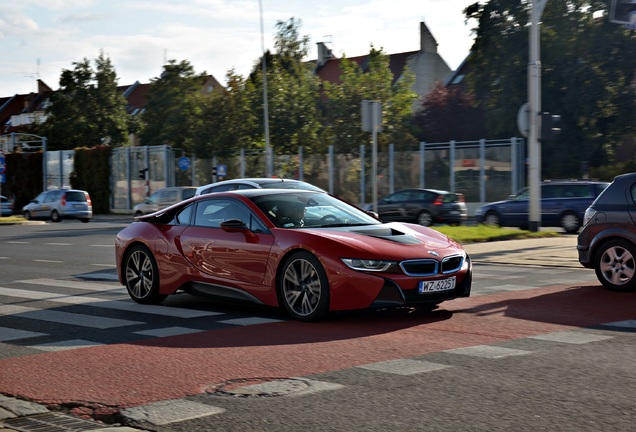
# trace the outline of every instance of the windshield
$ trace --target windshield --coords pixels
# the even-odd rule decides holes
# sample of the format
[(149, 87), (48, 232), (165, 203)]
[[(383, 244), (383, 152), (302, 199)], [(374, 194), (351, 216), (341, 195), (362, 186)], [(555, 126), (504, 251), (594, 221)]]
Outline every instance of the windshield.
[(318, 228), (380, 224), (381, 222), (355, 207), (330, 195), (323, 193), (275, 193), (251, 197), (252, 201), (260, 208), (277, 227), (284, 228)]

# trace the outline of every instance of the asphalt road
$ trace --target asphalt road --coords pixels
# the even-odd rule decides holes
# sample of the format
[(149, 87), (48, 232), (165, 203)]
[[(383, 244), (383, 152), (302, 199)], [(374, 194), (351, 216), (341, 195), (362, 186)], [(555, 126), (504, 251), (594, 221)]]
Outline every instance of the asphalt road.
[(636, 369), (632, 367), (636, 350), (634, 305), (636, 294), (611, 293), (600, 287), (592, 271), (579, 267), (575, 260), (574, 236), (548, 241), (466, 246), (475, 262), (474, 296), (446, 303), (430, 314), (406, 309), (341, 314), (326, 322), (315, 324), (297, 323), (275, 310), (220, 305), (186, 296), (169, 299), (166, 307), (151, 309), (130, 303), (122, 287), (111, 278), (114, 273), (112, 237), (123, 224), (111, 220), (86, 224), (67, 222), (37, 226), (0, 227), (0, 393), (36, 401), (50, 407), (156, 431), (287, 431), (308, 430), (331, 431), (429, 431), (468, 430), (628, 431), (635, 414)]

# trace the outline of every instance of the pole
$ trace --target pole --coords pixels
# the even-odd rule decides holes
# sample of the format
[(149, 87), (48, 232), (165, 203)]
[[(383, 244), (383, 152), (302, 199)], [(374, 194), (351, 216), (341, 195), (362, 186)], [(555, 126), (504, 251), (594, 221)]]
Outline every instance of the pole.
[(529, 132), (528, 136), (529, 156), (529, 187), (530, 191), (529, 214), (529, 229), (534, 232), (539, 231), (541, 224), (541, 192), (540, 188), (541, 166), (541, 147), (539, 139), (541, 103), (541, 73), (540, 50), (540, 31), (539, 22), (547, 0), (537, 0), (532, 2), (529, 48), (528, 79)]
[(378, 121), (378, 117), (376, 111), (380, 109), (380, 104), (377, 102), (372, 102), (371, 106), (372, 128), (372, 193), (373, 211), (378, 214), (378, 196), (377, 173), (377, 159), (378, 147), (377, 143)]
[(268, 99), (266, 63), (266, 56), (264, 38), (263, 9), (262, 0), (259, 0), (260, 22), (262, 57), (262, 68), (263, 90), (263, 100), (265, 145), (266, 177), (272, 177), (272, 164), (271, 162), (272, 156), (270, 148), (268, 104)]

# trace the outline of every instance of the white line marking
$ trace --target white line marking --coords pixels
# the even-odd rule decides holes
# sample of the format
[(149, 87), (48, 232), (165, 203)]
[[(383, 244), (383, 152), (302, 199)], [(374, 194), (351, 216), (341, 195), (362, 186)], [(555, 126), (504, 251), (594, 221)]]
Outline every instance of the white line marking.
[(69, 340), (43, 344), (28, 346), (31, 348), (40, 350), (45, 351), (60, 351), (74, 349), (85, 348), (104, 345), (105, 344), (90, 341), (75, 339), (77, 340)]
[(221, 315), (224, 313), (189, 309), (173, 308), (168, 306), (146, 305), (140, 305), (130, 300), (124, 301), (105, 299), (80, 295), (71, 295), (39, 291), (35, 291), (0, 287), (0, 295), (37, 300), (49, 301), (66, 304), (90, 306), (95, 307), (114, 310), (127, 311), (139, 313), (182, 318), (194, 318)]
[(35, 259), (32, 261), (36, 262), (49, 263), (62, 263), (65, 261), (50, 260)]
[(449, 353), (494, 359), (495, 358), (501, 358), (510, 356), (531, 354), (531, 351), (520, 350), (494, 346), (480, 345), (481, 346), (476, 346), (453, 349), (444, 351), (444, 352)]
[(180, 327), (167, 327), (169, 328), (156, 329), (134, 332), (135, 334), (139, 334), (148, 336), (161, 337), (165, 337), (182, 335), (203, 332), (204, 330), (188, 328)]
[(126, 418), (148, 422), (155, 425), (165, 425), (177, 422), (223, 413), (225, 409), (197, 402), (181, 399), (174, 399), (157, 402), (142, 406), (134, 407), (122, 410), (122, 415)]
[(425, 361), (406, 359), (399, 359), (397, 360), (392, 360), (357, 366), (359, 368), (375, 371), (401, 375), (411, 375), (428, 372), (445, 369), (452, 366)]
[(143, 322), (126, 320), (73, 313), (50, 310), (44, 310), (22, 306), (10, 305), (0, 305), (0, 315), (8, 315), (37, 320), (51, 322), (74, 325), (84, 327), (103, 329), (115, 328), (141, 324), (146, 324)]
[(0, 327), (0, 342), (10, 341), (11, 340), (24, 339), (43, 336), (48, 336), (48, 334), (28, 331), (3, 327)]
[(534, 339), (572, 344), (582, 344), (615, 338), (612, 336), (607, 336), (571, 331), (564, 331), (562, 332), (555, 332), (539, 335), (529, 336), (529, 338)]

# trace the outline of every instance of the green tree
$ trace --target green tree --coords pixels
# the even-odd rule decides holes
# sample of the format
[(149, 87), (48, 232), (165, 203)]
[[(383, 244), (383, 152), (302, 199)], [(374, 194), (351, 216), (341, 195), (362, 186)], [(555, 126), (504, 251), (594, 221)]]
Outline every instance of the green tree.
[[(487, 137), (487, 132), (484, 126), (485, 113), (478, 106), (472, 93), (464, 91), (458, 86), (448, 87), (439, 81), (423, 99), (420, 108), (415, 114), (413, 120), (420, 141), (433, 142), (443, 142), (453, 140), (473, 140)], [(449, 120), (461, 119), (461, 126), (452, 128), (449, 127)]]
[(201, 157), (209, 158), (215, 155), (222, 156), (232, 154), (241, 148), (252, 149), (262, 147), (262, 135), (260, 131), (260, 117), (257, 112), (251, 109), (250, 102), (254, 96), (255, 90), (252, 82), (236, 74), (234, 70), (229, 70), (226, 76), (227, 83), (226, 91), (204, 101), (202, 112), (202, 124), (195, 138), (195, 154)]
[[(322, 131), (321, 113), (319, 109), (320, 85), (319, 79), (315, 76), (311, 65), (303, 61), (308, 52), (309, 37), (299, 37), (299, 31), (302, 21), (292, 18), (287, 22), (278, 21), (274, 53), (267, 52), (254, 67), (249, 79), (253, 84), (255, 91), (251, 93), (252, 111), (258, 113), (258, 118), (263, 119), (264, 107), (262, 69), (262, 62), (266, 61), (267, 83), (267, 95), (270, 141), (274, 154), (295, 154), (300, 145), (308, 152), (324, 151), (326, 145), (321, 137)], [(263, 125), (262, 120), (258, 126)]]
[[(608, 2), (600, 0), (569, 0), (547, 2), (541, 21), (542, 111), (561, 115), (562, 132), (555, 140), (542, 143), (542, 177), (566, 177), (579, 175), (582, 162), (589, 161), (590, 166), (597, 166), (611, 161), (616, 148), (620, 145), (625, 134), (635, 132), (636, 101), (632, 85), (636, 66), (636, 36), (622, 27), (608, 22), (607, 16)], [(486, 112), (486, 125), (492, 138), (503, 138), (517, 135), (516, 115), (520, 106), (527, 101), (527, 76), (530, 3), (516, 0), (492, 0), (484, 4), (476, 3), (465, 9), (466, 19), (476, 19), (479, 25), (474, 31), (476, 36), (472, 51), (469, 81), (470, 89)], [(598, 11), (605, 11), (605, 16), (599, 19)]]
[(63, 70), (60, 79), (60, 89), (51, 95), (51, 103), (47, 109), (47, 119), (40, 132), (48, 138), (48, 146), (49, 150), (72, 149), (79, 147), (93, 147), (105, 144), (117, 146), (126, 144), (128, 115), (126, 111), (126, 99), (118, 92), (116, 73), (109, 58), (101, 53), (95, 61), (96, 69), (92, 68), (88, 59), (73, 64), (74, 70)]
[(327, 122), (336, 152), (357, 153), (360, 145), (370, 143), (370, 133), (362, 131), (361, 106), (363, 100), (380, 101), (382, 105), (383, 130), (379, 137), (379, 147), (385, 149), (387, 144), (394, 143), (398, 149), (411, 147), (417, 142), (410, 130), (413, 103), (418, 96), (411, 90), (414, 80), (413, 74), (407, 70), (403, 76), (394, 83), (392, 73), (389, 67), (389, 57), (382, 51), (371, 47), (366, 68), (362, 69), (357, 63), (342, 56), (340, 63), (340, 83), (323, 82), (324, 88)]
[(140, 135), (141, 144), (149, 146), (168, 145), (191, 152), (201, 127), (203, 100), (202, 89), (207, 76), (205, 72), (201, 74), (196, 74), (192, 65), (185, 60), (178, 63), (173, 59), (166, 64), (160, 77), (152, 79), (148, 91), (146, 108), (142, 117), (143, 125)]

